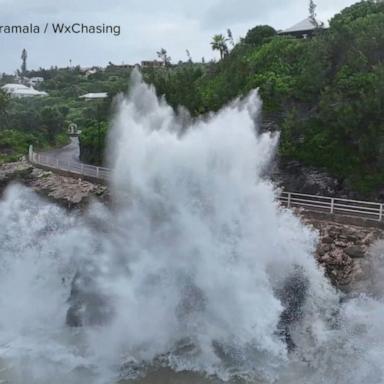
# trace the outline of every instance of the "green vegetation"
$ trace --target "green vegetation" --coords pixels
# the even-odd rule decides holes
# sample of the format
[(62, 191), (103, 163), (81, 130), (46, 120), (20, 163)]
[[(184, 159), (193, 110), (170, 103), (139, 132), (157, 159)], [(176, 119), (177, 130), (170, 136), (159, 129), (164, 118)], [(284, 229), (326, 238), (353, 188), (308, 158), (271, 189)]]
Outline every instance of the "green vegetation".
[(13, 161), (24, 155), (28, 152), (28, 146), (32, 144), (37, 148), (43, 149), (54, 146), (59, 146), (64, 144), (69, 140), (64, 130), (65, 124), (65, 117), (61, 110), (54, 103), (50, 103), (50, 100), (41, 98), (37, 99), (15, 99), (11, 98), (3, 92), (0, 92), (0, 163), (7, 161)]
[[(131, 70), (111, 65), (103, 72), (97, 72), (88, 76), (79, 67), (58, 69), (59, 68), (43, 69), (36, 71), (26, 71), (26, 77), (42, 77), (46, 80), (36, 88), (47, 92), (50, 96), (39, 98), (10, 98), (5, 92), (0, 91), (0, 163), (15, 160), (27, 153), (29, 144), (33, 144), (38, 150), (65, 145), (69, 140), (66, 130), (70, 123), (76, 123), (79, 129), (86, 131), (87, 126), (92, 127), (95, 121), (108, 121), (109, 112), (112, 96), (118, 93), (126, 90)], [(91, 92), (108, 92), (111, 97), (105, 100), (89, 101), (81, 100), (79, 96)], [(0, 86), (15, 82), (14, 76), (6, 76), (1, 79)]]
[[(377, 190), (384, 185), (384, 5), (382, 1), (366, 0), (347, 8), (331, 20), (329, 29), (323, 30), (319, 24), (313, 37), (306, 39), (279, 36), (271, 26), (255, 26), (234, 46), (231, 31), (226, 32), (228, 36), (214, 35), (211, 45), (223, 57), (219, 62), (193, 63), (188, 50), (188, 62), (172, 65), (165, 49), (159, 50), (158, 55), (165, 65), (161, 67), (143, 70), (145, 81), (154, 84), (159, 95), (163, 95), (175, 109), (183, 104), (194, 117), (217, 110), (234, 98), (246, 95), (251, 89), (258, 88), (263, 101), (263, 123), (281, 130), (279, 153), (282, 160), (299, 160), (304, 164), (325, 168), (348, 185), (364, 194)], [(17, 154), (30, 142), (40, 146), (57, 144), (61, 140), (64, 129), (69, 122), (75, 122), (83, 132), (80, 138), (83, 161), (101, 163), (112, 96), (127, 89), (131, 69), (111, 64), (106, 69), (87, 76), (78, 68), (31, 71), (26, 75), (45, 77), (40, 89), (48, 92), (50, 96), (39, 100), (10, 100), (0, 93), (0, 115), (1, 147), (12, 147)], [(77, 97), (88, 92), (108, 92), (110, 98), (102, 101), (82, 101)], [(310, 17), (315, 18), (315, 4), (311, 2)], [(18, 131), (7, 136), (7, 130)], [(2, 83), (11, 81), (5, 77)]]
[(103, 161), (104, 157), (105, 143), (105, 139), (107, 134), (108, 126), (107, 122), (100, 122), (95, 120), (95, 121), (89, 123), (86, 128), (82, 131), (81, 138), (81, 146), (82, 150), (80, 155), (80, 159), (85, 162), (101, 165)]
[(250, 45), (254, 47), (257, 47), (261, 45), (267, 41), (266, 39), (276, 35), (277, 33), (273, 27), (266, 25), (261, 25), (255, 27), (248, 31), (246, 36), (242, 41), (242, 45), (246, 44)]
[(171, 57), (168, 56), (167, 51), (163, 48), (161, 48), (157, 53), (158, 58), (160, 59), (164, 66), (170, 66), (171, 64)]
[[(200, 70), (193, 66), (185, 67), (164, 73), (158, 72), (156, 77), (149, 79), (175, 108), (180, 103), (186, 106), (194, 116), (211, 111), (216, 111), (235, 97), (243, 96), (253, 88), (258, 88), (263, 101), (263, 121), (272, 123), (281, 130), (280, 155), (283, 160), (296, 159), (307, 165), (327, 168), (332, 174), (344, 180), (346, 184), (364, 194), (379, 189), (384, 183), (384, 2), (362, 1), (344, 10), (332, 19), (328, 30), (318, 29), (313, 39), (305, 39), (277, 36), (272, 27), (258, 26), (249, 31), (245, 38), (216, 64), (211, 64)], [(188, 88), (182, 85), (188, 82)]]

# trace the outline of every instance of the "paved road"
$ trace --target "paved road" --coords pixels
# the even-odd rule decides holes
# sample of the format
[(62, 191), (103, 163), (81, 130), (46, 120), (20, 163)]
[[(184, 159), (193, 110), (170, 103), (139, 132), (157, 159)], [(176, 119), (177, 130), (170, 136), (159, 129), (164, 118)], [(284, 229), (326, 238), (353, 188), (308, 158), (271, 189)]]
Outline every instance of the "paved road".
[(56, 149), (52, 150), (42, 153), (43, 154), (54, 158), (59, 160), (68, 162), (69, 161), (73, 163), (81, 163), (79, 159), (80, 152), (79, 145), (78, 137), (71, 137), (70, 140), (71, 140), (70, 144), (67, 145), (61, 148)]

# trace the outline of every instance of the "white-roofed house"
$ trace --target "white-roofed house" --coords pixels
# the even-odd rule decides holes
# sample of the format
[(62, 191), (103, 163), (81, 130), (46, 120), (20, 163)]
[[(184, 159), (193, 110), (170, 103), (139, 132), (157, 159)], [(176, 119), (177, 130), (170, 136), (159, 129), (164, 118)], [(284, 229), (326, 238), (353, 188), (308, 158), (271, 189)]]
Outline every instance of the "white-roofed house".
[(31, 87), (28, 87), (24, 85), (20, 84), (7, 84), (0, 88), (2, 89), (12, 97), (19, 98), (35, 97), (39, 97), (48, 96), (47, 92), (38, 91)]
[(319, 22), (315, 23), (308, 17), (300, 22), (285, 30), (278, 32), (278, 34), (284, 36), (293, 36), (299, 38), (307, 38), (313, 36), (316, 30), (321, 29), (326, 29), (323, 24), (324, 23)]
[(85, 100), (89, 100), (104, 99), (108, 97), (108, 94), (105, 92), (101, 92), (103, 93), (89, 93), (78, 97)]

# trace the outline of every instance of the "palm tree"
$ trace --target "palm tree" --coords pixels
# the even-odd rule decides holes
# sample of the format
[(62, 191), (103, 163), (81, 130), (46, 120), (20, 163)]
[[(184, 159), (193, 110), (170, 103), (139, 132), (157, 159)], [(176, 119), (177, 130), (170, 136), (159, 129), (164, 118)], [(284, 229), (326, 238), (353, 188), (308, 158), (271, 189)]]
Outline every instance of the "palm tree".
[(223, 36), (225, 35), (219, 34), (215, 35), (214, 34), (211, 44), (213, 50), (218, 50), (220, 53), (220, 58), (223, 59), (223, 58), (227, 53), (228, 55), (228, 48), (227, 43), (228, 39)]
[(171, 57), (168, 56), (166, 49), (162, 48), (157, 53), (157, 55), (162, 62), (165, 67), (169, 66), (171, 62)]

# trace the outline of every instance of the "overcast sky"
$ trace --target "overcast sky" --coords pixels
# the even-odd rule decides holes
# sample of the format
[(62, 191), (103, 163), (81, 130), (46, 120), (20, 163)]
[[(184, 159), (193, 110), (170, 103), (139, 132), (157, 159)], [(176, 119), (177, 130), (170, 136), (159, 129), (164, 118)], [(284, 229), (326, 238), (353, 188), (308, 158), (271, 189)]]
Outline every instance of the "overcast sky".
[[(28, 69), (55, 66), (68, 66), (70, 58), (73, 65), (80, 65), (84, 67), (95, 65), (105, 66), (110, 61), (117, 64), (126, 63), (133, 64), (142, 60), (156, 58), (156, 51), (162, 47), (166, 48), (173, 61), (186, 60), (186, 48), (190, 51), (193, 59), (199, 62), (203, 56), (207, 60), (218, 56), (211, 51), (209, 42), (214, 34), (226, 32), (227, 28), (231, 28), (235, 41), (246, 34), (247, 30), (259, 24), (268, 24), (277, 29), (285, 29), (307, 17), (308, 13), (308, 0), (104, 0), (100, 1), (84, 0), (0, 0), (0, 26), (34, 24), (44, 29), (46, 23), (62, 22), (67, 24), (82, 23), (89, 25), (121, 25), (121, 36), (105, 35), (56, 35), (52, 33), (33, 35), (12, 35), (0, 33), (0, 72), (13, 73), (20, 65), (20, 57), (23, 47), (28, 51)], [(317, 0), (317, 13), (320, 20), (327, 21), (336, 13), (355, 2), (351, 0)]]

